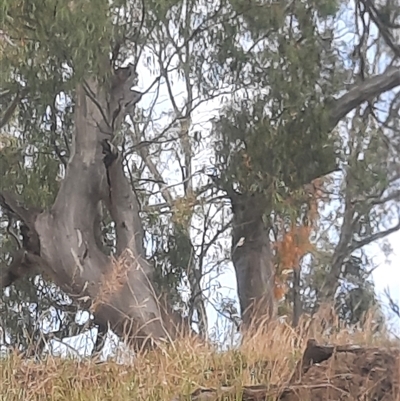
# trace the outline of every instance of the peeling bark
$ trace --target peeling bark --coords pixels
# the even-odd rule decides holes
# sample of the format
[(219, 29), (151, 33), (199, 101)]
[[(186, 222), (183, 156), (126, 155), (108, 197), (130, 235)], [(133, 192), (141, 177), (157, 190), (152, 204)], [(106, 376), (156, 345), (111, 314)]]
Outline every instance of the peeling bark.
[[(141, 98), (141, 94), (131, 90), (133, 73), (128, 69), (117, 69), (109, 91), (93, 79), (84, 82), (77, 87), (75, 103), (75, 126), (73, 151), (67, 167), (66, 176), (62, 183), (54, 204), (50, 210), (39, 213), (28, 211), (21, 207), (7, 194), (0, 194), (1, 205), (17, 216), (26, 227), (24, 247), (2, 278), (1, 286), (6, 286), (27, 272), (41, 266), (42, 272), (50, 276), (55, 283), (70, 296), (92, 311), (95, 316), (95, 322), (103, 327), (109, 327), (121, 336), (126, 336), (138, 348), (156, 341), (173, 337), (176, 329), (167, 326), (171, 325), (153, 282), (153, 269), (143, 257), (143, 230), (140, 220), (138, 202), (124, 174), (121, 157), (112, 142), (115, 131), (120, 127), (124, 117)], [(108, 208), (116, 226), (117, 251), (116, 260), (103, 253), (99, 241), (100, 201)]]

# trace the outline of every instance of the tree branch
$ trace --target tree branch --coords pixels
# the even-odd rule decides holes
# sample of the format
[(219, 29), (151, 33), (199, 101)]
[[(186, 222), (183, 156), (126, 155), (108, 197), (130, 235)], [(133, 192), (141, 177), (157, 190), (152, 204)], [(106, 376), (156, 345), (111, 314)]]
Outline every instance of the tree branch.
[(329, 129), (332, 130), (339, 122), (343, 118), (351, 111), (358, 106), (369, 99), (375, 97), (400, 85), (400, 69), (397, 67), (389, 67), (384, 73), (370, 78), (359, 84), (354, 85), (347, 93), (338, 99), (333, 101), (333, 103), (328, 102), (327, 107), (331, 107), (330, 120), (330, 125)]
[(373, 234), (370, 236), (362, 240), (353, 242), (354, 243), (350, 246), (348, 254), (350, 254), (356, 250), (365, 246), (380, 239), (382, 239), (395, 232), (399, 230), (400, 230), (400, 220), (397, 224), (389, 229)]
[(115, 223), (115, 227), (117, 240), (117, 256), (121, 255), (126, 249), (134, 249), (138, 255), (144, 255), (143, 243), (144, 237), (144, 232), (140, 218), (138, 201), (123, 171), (122, 156), (112, 144), (105, 140), (102, 144), (105, 156), (104, 161), (106, 166), (109, 185), (110, 207), (110, 213)]
[(23, 239), (22, 243), (25, 250), (32, 253), (36, 255), (40, 255), (40, 243), (38, 234), (35, 227), (35, 220), (41, 211), (37, 209), (32, 208), (29, 210), (25, 208), (18, 202), (14, 196), (4, 190), (3, 192), (0, 192), (0, 206), (16, 217), (17, 219), (21, 221), (21, 229), (20, 229)]
[(393, 52), (396, 57), (400, 58), (400, 46), (395, 43), (392, 33), (389, 30), (390, 26), (387, 26), (389, 21), (384, 21), (379, 11), (375, 6), (371, 0), (362, 0), (362, 2), (366, 8), (371, 19), (377, 27), (385, 42)]

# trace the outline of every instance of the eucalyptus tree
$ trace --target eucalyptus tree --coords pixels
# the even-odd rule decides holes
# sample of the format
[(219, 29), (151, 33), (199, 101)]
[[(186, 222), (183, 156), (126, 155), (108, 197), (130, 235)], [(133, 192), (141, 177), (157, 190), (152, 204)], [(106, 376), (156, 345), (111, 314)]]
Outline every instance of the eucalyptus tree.
[[(393, 215), (393, 201), (397, 201), (397, 171), (393, 169), (397, 162), (397, 156), (393, 148), (393, 124), (397, 124), (395, 109), (398, 102), (398, 96), (393, 97), (388, 120), (382, 123), (373, 112), (363, 112), (364, 130), (360, 129), (359, 117), (354, 119), (350, 130), (343, 126), (346, 117), (353, 109), (372, 110), (382, 106), (384, 98), (378, 96), (399, 86), (398, 67), (379, 68), (383, 53), (376, 43), (386, 42), (390, 49), (397, 48), (382, 32), (372, 37), (370, 9), (360, 1), (353, 16), (340, 2), (327, 1), (316, 4), (293, 2), (272, 4), (268, 10), (260, 6), (244, 9), (239, 25), (246, 27), (249, 37), (246, 50), (239, 41), (233, 49), (223, 53), (226, 68), (236, 72), (235, 82), (248, 82), (248, 87), (228, 105), (215, 125), (215, 130), (220, 134), (216, 149), (218, 170), (217, 185), (225, 190), (231, 201), (233, 210), (232, 259), (237, 275), (239, 298), (245, 324), (275, 314), (277, 305), (273, 289), (276, 284), (279, 267), (275, 248), (271, 247), (271, 237), (275, 243), (281, 239), (280, 230), (289, 231), (298, 224), (309, 225), (315, 192), (309, 185), (326, 181), (340, 171), (345, 172), (343, 201), (345, 210), (343, 221), (337, 221), (339, 241), (335, 246), (333, 253), (320, 269), (323, 286), (313, 288), (319, 290), (318, 301), (333, 302), (343, 278), (343, 270), (349, 277), (350, 263), (357, 250), (398, 230), (398, 221), (386, 228), (380, 220)], [(337, 39), (336, 24), (342, 20), (356, 41), (353, 47)], [(372, 45), (377, 54), (370, 66), (366, 52)], [(398, 54), (393, 51), (385, 65), (398, 63)], [(388, 140), (385, 135), (390, 137), (392, 149), (386, 150)], [(291, 249), (284, 252), (294, 253), (297, 246), (293, 243)], [(361, 13), (364, 24), (357, 24)], [(292, 263), (284, 269), (298, 267)], [(363, 156), (363, 162), (356, 159)]]

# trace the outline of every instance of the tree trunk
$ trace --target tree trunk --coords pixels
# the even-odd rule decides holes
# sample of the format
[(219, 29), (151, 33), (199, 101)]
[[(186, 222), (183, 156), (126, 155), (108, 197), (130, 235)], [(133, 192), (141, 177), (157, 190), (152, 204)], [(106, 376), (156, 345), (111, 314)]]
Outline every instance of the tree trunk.
[[(133, 72), (128, 69), (116, 70), (109, 93), (93, 79), (77, 86), (74, 112), (75, 116), (74, 148), (68, 165), (66, 174), (54, 204), (50, 210), (39, 213), (23, 209), (9, 194), (1, 194), (0, 203), (18, 217), (26, 228), (24, 238), (25, 249), (3, 277), (2, 286), (8, 285), (20, 275), (39, 266), (44, 274), (49, 275), (60, 288), (94, 313), (96, 324), (109, 327), (121, 336), (127, 335), (137, 347), (162, 339), (173, 337), (175, 333), (169, 308), (159, 302), (159, 295), (153, 284), (153, 269), (143, 257), (143, 233), (137, 200), (124, 173), (120, 154), (111, 142), (115, 131), (120, 127), (123, 118), (141, 98), (141, 94), (131, 90)], [(101, 251), (98, 240), (99, 202), (103, 203), (109, 210), (115, 224), (117, 247), (116, 259), (110, 258)]]
[(275, 275), (274, 277), (273, 258), (269, 234), (269, 230), (265, 225), (262, 218), (262, 213), (258, 205), (262, 204), (257, 196), (253, 196), (237, 195), (236, 199), (233, 204), (233, 213), (234, 211), (232, 238), (232, 260), (235, 267), (239, 299), (242, 316), (243, 326), (246, 328), (253, 324), (257, 325), (264, 319), (269, 319), (275, 315), (274, 289)]

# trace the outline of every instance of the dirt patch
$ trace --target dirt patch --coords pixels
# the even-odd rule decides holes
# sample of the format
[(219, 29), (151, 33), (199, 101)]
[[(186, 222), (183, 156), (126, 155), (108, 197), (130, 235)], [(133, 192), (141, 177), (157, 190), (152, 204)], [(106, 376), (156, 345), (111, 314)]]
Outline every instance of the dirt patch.
[[(281, 401), (320, 400), (371, 400), (378, 401), (400, 400), (399, 386), (400, 376), (400, 351), (396, 349), (370, 348), (343, 346), (341, 347), (333, 347), (332, 353), (326, 353), (327, 358), (317, 363), (311, 360), (303, 364), (300, 377), (296, 375), (292, 380), (288, 387), (279, 398)], [(328, 349), (326, 347), (319, 347), (313, 343), (311, 349), (316, 347)]]
[(320, 346), (313, 340), (309, 340), (302, 359), (299, 363), (295, 372), (284, 388), (272, 388), (264, 385), (246, 386), (240, 389), (233, 387), (223, 387), (219, 389), (201, 388), (192, 393), (190, 397), (192, 401), (209, 401), (219, 399), (233, 399), (247, 401), (276, 400), (285, 401), (321, 401), (336, 400), (345, 401), (349, 400), (366, 401), (400, 401), (400, 349), (347, 346)]

